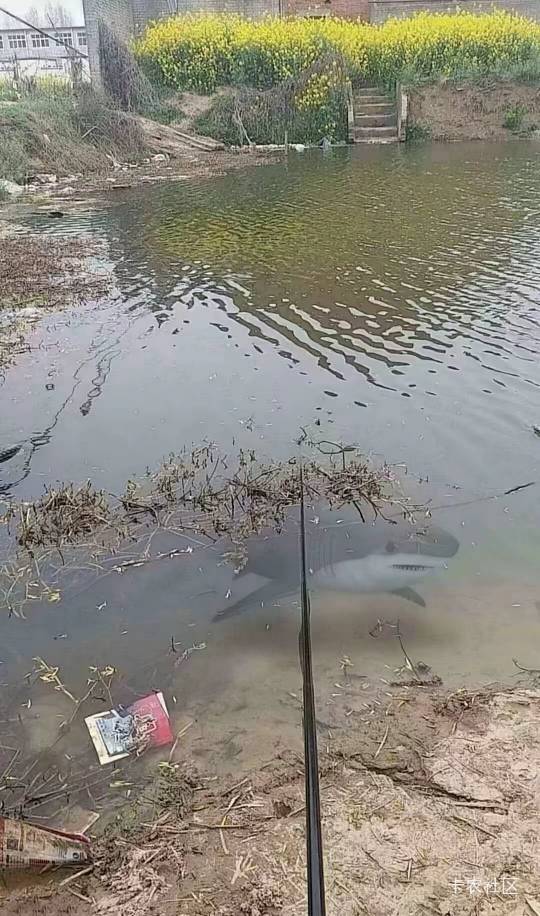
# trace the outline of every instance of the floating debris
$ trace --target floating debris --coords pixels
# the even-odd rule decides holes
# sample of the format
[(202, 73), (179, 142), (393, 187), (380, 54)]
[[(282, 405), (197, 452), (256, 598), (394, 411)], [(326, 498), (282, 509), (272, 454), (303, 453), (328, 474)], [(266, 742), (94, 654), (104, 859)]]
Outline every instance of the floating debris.
[[(103, 274), (84, 268), (89, 255), (98, 253), (101, 247), (98, 242), (87, 239), (80, 240), (69, 237), (54, 240), (49, 237), (43, 238), (33, 235), (28, 237), (3, 238), (0, 248), (0, 287), (2, 291), (2, 306), (17, 306), (30, 304), (50, 308), (87, 300), (104, 294), (110, 286), (110, 280)], [(57, 211), (48, 211), (49, 215), (56, 215)], [(20, 268), (24, 262), (24, 271)]]
[[(192, 554), (194, 550), (208, 548), (225, 537), (221, 558), (240, 572), (246, 561), (246, 541), (269, 527), (279, 533), (284, 529), (290, 508), (299, 504), (300, 493), (297, 457), (283, 462), (261, 462), (252, 450), (241, 450), (232, 458), (213, 445), (205, 445), (170, 456), (155, 472), (149, 472), (142, 480), (130, 480), (120, 496), (95, 488), (90, 481), (80, 485), (69, 483), (50, 487), (34, 502), (6, 502), (3, 516), (0, 503), (0, 522), (7, 528), (6, 548), (0, 562), (0, 605), (6, 606), (10, 614), (24, 617), (23, 606), (31, 600), (61, 601), (63, 579), (82, 567), (125, 573), (148, 564)], [(389, 466), (374, 466), (354, 448), (326, 441), (313, 444), (316, 457), (304, 458), (303, 469), (306, 500), (338, 508), (346, 504), (354, 505), (363, 521), (366, 512), (375, 517), (391, 504), (410, 518), (414, 508), (396, 494), (395, 479)], [(151, 552), (152, 537), (157, 530), (180, 541), (182, 546), (163, 551)], [(304, 439), (304, 452), (310, 444)], [(105, 603), (96, 606), (102, 611)]]

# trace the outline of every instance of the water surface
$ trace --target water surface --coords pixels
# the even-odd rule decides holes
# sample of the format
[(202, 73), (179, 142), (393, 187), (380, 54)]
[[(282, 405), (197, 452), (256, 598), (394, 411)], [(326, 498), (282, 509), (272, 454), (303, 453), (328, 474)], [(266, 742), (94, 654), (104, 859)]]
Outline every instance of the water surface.
[[(409, 654), (430, 664), (447, 683), (479, 682), (513, 675), (512, 657), (538, 668), (534, 650), (540, 639), (539, 501), (536, 487), (493, 500), (477, 501), (539, 478), (540, 444), (531, 427), (540, 424), (540, 176), (536, 143), (349, 149), (291, 156), (287, 162), (207, 181), (188, 181), (124, 193), (108, 207), (73, 213), (53, 226), (33, 216), (27, 226), (49, 233), (97, 234), (106, 244), (116, 291), (108, 301), (45, 317), (32, 338), (33, 350), (8, 371), (1, 389), (0, 448), (21, 444), (20, 454), (0, 467), (0, 483), (14, 498), (32, 497), (55, 480), (91, 480), (113, 492), (181, 446), (209, 438), (227, 450), (244, 444), (271, 458), (289, 457), (301, 426), (323, 439), (352, 443), (403, 467), (402, 474), (432, 502), (434, 518), (458, 537), (462, 547), (446, 573), (420, 587), (426, 610), (389, 596), (359, 597), (319, 594), (313, 603), (317, 674), (325, 704), (336, 704), (333, 685), (341, 679), (340, 659), (347, 653), (359, 672), (379, 681), (403, 662), (393, 635), (369, 635), (378, 618), (400, 619)], [(294, 612), (266, 608), (216, 627), (208, 620), (227, 600), (228, 581), (211, 556), (149, 567), (97, 582), (77, 581), (60, 604), (30, 608), (29, 621), (1, 620), (6, 677), (27, 672), (37, 654), (62, 667), (67, 680), (78, 680), (97, 659), (119, 666), (134, 690), (162, 687), (175, 697), (174, 717), (196, 717), (200, 733), (190, 732), (191, 747), (227, 768), (251, 762), (278, 743), (296, 741), (298, 676)], [(172, 635), (187, 647), (206, 643), (181, 664), (167, 651)]]

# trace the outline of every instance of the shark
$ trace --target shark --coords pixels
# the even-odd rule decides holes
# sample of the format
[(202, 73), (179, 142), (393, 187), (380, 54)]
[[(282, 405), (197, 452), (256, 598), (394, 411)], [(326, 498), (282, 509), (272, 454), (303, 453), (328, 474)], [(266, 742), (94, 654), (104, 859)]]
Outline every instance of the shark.
[[(448, 562), (459, 550), (459, 541), (449, 532), (433, 524), (415, 525), (403, 519), (363, 521), (355, 507), (332, 509), (315, 507), (306, 510), (306, 544), (308, 571), (308, 587), (312, 590), (327, 590), (360, 594), (392, 593), (425, 608), (425, 601), (410, 585), (447, 568)], [(251, 592), (219, 611), (213, 620), (222, 620), (262, 605), (275, 604), (281, 599), (298, 593), (300, 572), (299, 547), (299, 520), (297, 514), (289, 512), (281, 533), (268, 532), (247, 541), (247, 562), (234, 579), (239, 579), (251, 573), (263, 580)]]

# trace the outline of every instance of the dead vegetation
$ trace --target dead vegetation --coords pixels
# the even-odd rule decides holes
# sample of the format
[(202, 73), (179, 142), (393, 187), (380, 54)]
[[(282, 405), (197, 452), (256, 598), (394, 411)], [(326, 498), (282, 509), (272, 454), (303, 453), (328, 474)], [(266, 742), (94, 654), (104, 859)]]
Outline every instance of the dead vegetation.
[(95, 271), (89, 271), (86, 265), (89, 257), (100, 253), (98, 243), (70, 238), (49, 238), (23, 235), (2, 239), (0, 246), (0, 287), (2, 291), (2, 307), (18, 308), (25, 306), (56, 308), (61, 306), (99, 297), (105, 293), (109, 287), (108, 279)]
[(35, 92), (24, 95), (10, 106), (0, 106), (0, 176), (21, 183), (37, 173), (53, 173), (57, 175), (72, 175), (76, 173), (109, 172), (116, 160), (140, 160), (146, 152), (143, 136), (136, 122), (128, 113), (117, 110), (107, 98), (85, 86), (77, 93), (71, 92), (67, 86), (65, 93), (51, 95), (46, 92)]
[[(0, 572), (0, 588), (10, 614), (22, 614), (26, 601), (47, 598), (61, 589), (60, 580), (75, 570), (90, 568), (95, 572), (120, 572), (149, 563), (174, 558), (215, 544), (219, 539), (227, 539), (222, 554), (239, 571), (247, 560), (246, 540), (269, 527), (280, 533), (291, 508), (300, 503), (299, 461), (266, 463), (259, 461), (253, 451), (241, 451), (232, 459), (210, 444), (170, 456), (156, 472), (139, 481), (129, 481), (123, 494), (117, 495), (98, 490), (89, 482), (79, 486), (67, 484), (47, 489), (41, 498), (33, 502), (7, 503), (2, 520), (11, 536)], [(355, 450), (337, 445), (334, 456), (312, 458), (303, 462), (305, 499), (335, 507), (354, 503), (362, 520), (368, 512), (376, 517), (390, 503), (409, 515), (412, 507), (399, 498), (391, 468), (373, 466)], [(151, 548), (157, 535), (164, 535), (180, 546), (156, 551)], [(13, 540), (18, 545), (20, 557), (13, 556)]]
[[(319, 143), (324, 139), (343, 142), (347, 139), (346, 74), (342, 57), (331, 52), (326, 52), (299, 74), (292, 76), (271, 88), (263, 90), (247, 88), (229, 90), (216, 95), (209, 110), (201, 114), (196, 121), (197, 130), (233, 145), (248, 146), (255, 144)], [(321, 76), (328, 81), (329, 90), (325, 101), (314, 107), (305, 104), (304, 96), (310, 85)]]
[(17, 530), (17, 543), (30, 552), (39, 547), (54, 545), (60, 548), (64, 543), (73, 543), (81, 538), (92, 534), (103, 525), (108, 525), (110, 518), (110, 507), (103, 491), (96, 490), (88, 483), (78, 487), (71, 484), (56, 489), (52, 488), (47, 489), (44, 496), (38, 501), (19, 507), (19, 520)]
[(28, 338), (37, 321), (47, 310), (57, 309), (98, 299), (110, 291), (111, 277), (97, 261), (103, 253), (101, 247), (95, 240), (58, 237), (50, 238), (42, 236), (23, 234), (0, 239), (0, 287), (2, 291), (0, 307), (0, 373), (13, 364), (17, 356), (30, 350)]
[(27, 335), (31, 330), (34, 323), (33, 320), (27, 317), (22, 318), (12, 311), (8, 313), (0, 311), (0, 378), (7, 368), (14, 363), (16, 357), (28, 351)]

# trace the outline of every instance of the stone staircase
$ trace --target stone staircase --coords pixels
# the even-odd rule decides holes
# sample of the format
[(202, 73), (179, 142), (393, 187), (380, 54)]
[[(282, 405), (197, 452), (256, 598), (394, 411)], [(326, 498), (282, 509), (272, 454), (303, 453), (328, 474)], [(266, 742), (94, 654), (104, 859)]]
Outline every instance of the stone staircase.
[(356, 143), (389, 143), (398, 141), (398, 124), (396, 100), (377, 87), (369, 86), (363, 86), (354, 88), (352, 96), (352, 110), (349, 114), (349, 141)]

